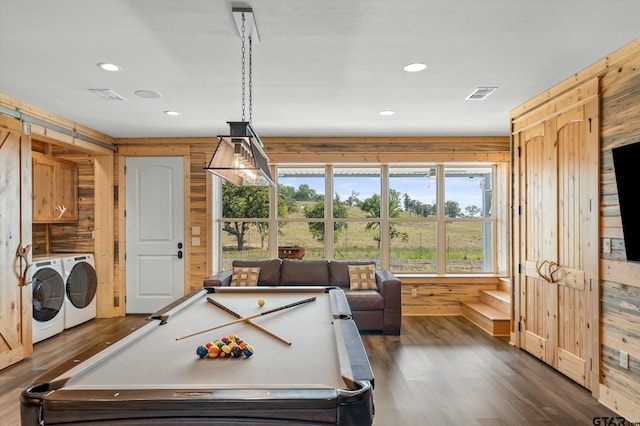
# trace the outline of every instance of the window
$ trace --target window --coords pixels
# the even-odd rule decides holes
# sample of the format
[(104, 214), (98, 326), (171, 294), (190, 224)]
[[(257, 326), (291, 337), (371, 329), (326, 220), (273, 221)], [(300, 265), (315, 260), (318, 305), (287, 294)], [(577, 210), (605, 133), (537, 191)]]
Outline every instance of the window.
[(278, 247), (301, 247), (305, 249), (304, 259), (318, 259), (324, 257), (325, 218), (325, 167), (297, 167), (293, 168), (279, 167), (277, 173), (278, 198), (287, 206), (284, 211), (279, 209), (278, 234)]
[(445, 201), (444, 206), (446, 245), (446, 272), (459, 273), (468, 273), (489, 272), (493, 271), (493, 223), (490, 219), (492, 215), (492, 168), (452, 168), (446, 167), (444, 171), (444, 191)]
[(421, 167), (389, 167), (389, 213), (390, 221), (389, 225), (390, 245), (390, 270), (399, 273), (433, 273), (438, 272), (437, 254), (437, 241), (436, 237), (438, 208), (437, 183), (437, 170), (435, 166), (425, 166)]
[[(228, 269), (233, 258), (264, 258), (277, 256), (278, 248), (303, 247), (305, 259), (333, 259), (372, 260), (395, 273), (496, 273), (496, 216), (493, 191), (497, 168), (491, 164), (458, 165), (440, 164), (398, 165), (321, 165), (277, 166), (277, 189), (222, 185), (222, 217), (218, 220), (222, 226), (222, 267)], [(277, 199), (277, 218), (268, 214), (276, 208), (271, 204)], [(277, 229), (277, 235), (269, 235), (269, 229)], [(506, 217), (506, 211), (497, 216)]]
[(222, 217), (220, 221), (221, 229), (222, 261), (225, 269), (229, 269), (233, 259), (256, 259), (269, 257), (267, 240), (269, 231), (269, 212), (270, 206), (269, 189), (265, 187), (238, 186), (224, 182), (221, 187), (222, 209)]

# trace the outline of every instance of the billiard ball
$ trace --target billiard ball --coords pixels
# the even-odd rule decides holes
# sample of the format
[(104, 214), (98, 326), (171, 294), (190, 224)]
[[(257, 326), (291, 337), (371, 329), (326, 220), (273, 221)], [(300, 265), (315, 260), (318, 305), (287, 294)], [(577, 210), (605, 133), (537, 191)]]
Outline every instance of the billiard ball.
[(261, 298), (259, 299), (258, 300), (258, 305), (262, 307), (263, 305), (264, 307), (265, 301), (265, 300)]
[(197, 357), (203, 358), (207, 357), (208, 353), (208, 349), (207, 347), (203, 345), (204, 346), (199, 346), (196, 351), (196, 354), (199, 356)]

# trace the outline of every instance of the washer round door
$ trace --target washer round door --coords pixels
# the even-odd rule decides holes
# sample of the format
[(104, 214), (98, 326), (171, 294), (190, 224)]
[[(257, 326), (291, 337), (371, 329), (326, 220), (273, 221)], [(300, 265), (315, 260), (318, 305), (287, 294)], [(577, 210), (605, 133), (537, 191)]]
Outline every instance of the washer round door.
[(32, 286), (33, 302), (33, 318), (38, 321), (45, 322), (54, 318), (60, 311), (64, 302), (64, 294), (65, 288), (63, 279), (58, 272), (50, 268), (44, 268), (39, 270), (34, 274)]
[(67, 279), (66, 292), (68, 298), (74, 307), (81, 309), (85, 308), (91, 303), (95, 296), (97, 288), (97, 276), (94, 267), (90, 264), (86, 262), (78, 262), (72, 269)]

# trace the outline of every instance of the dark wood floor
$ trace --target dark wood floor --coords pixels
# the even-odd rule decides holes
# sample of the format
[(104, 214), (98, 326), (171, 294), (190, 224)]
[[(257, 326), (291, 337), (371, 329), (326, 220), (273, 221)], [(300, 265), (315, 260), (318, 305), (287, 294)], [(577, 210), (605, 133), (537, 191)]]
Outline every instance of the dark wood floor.
[[(593, 425), (593, 417), (614, 416), (613, 412), (598, 403), (588, 391), (551, 369), (526, 353), (510, 346), (505, 340), (490, 337), (461, 317), (404, 317), (401, 336), (364, 335), (363, 338), (375, 376), (374, 400), (376, 409), (374, 426), (437, 425)], [(122, 332), (135, 328), (143, 319), (139, 315), (120, 318), (93, 320), (35, 345), (33, 356), (15, 365), (0, 371), (0, 422), (2, 426), (19, 424), (19, 394), (34, 379), (60, 362)]]

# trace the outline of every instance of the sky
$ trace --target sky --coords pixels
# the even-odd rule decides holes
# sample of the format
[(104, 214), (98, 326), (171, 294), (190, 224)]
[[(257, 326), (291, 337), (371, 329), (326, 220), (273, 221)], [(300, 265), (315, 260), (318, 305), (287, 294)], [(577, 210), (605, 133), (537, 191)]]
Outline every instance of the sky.
[[(479, 177), (446, 177), (445, 200), (457, 201), (461, 209), (471, 205), (482, 207), (482, 194), (481, 183), (483, 179)], [(408, 194), (411, 199), (419, 201), (425, 204), (434, 204), (436, 200), (436, 180), (425, 177), (390, 177), (390, 188), (398, 191), (401, 195)], [(380, 179), (376, 177), (350, 176), (336, 176), (334, 180), (334, 192), (338, 194), (342, 200), (346, 200), (354, 190), (358, 192), (357, 197), (362, 201), (375, 193), (380, 194)], [(278, 177), (278, 183), (297, 188), (302, 184), (307, 184), (319, 194), (324, 194), (325, 189), (324, 178), (308, 176), (300, 177)]]

